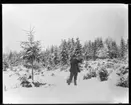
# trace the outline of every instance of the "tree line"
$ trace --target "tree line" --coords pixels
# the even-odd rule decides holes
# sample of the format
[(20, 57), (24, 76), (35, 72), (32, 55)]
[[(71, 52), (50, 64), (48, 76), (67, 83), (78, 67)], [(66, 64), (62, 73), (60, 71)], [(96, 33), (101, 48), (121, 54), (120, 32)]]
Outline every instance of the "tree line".
[(58, 46), (53, 46), (53, 44), (50, 48), (46, 48), (43, 52), (41, 49), (41, 45), (40, 41), (34, 41), (34, 39), (33, 30), (31, 30), (27, 32), (28, 36), (28, 41), (23, 42), (22, 41), (20, 45), (23, 50), (19, 52), (14, 51), (10, 51), (10, 53), (8, 54), (3, 54), (3, 66), (10, 67), (19, 65), (23, 65), (29, 68), (33, 66), (34, 69), (37, 68), (35, 69), (39, 68), (39, 64), (40, 65), (49, 69), (59, 66), (69, 65), (72, 55), (77, 55), (75, 56), (80, 57), (85, 60), (95, 60), (99, 58), (100, 59), (107, 59), (105, 58), (114, 59), (112, 58), (126, 59), (128, 54), (128, 39), (126, 42), (122, 37), (119, 46), (113, 39), (108, 37), (103, 41), (101, 37), (96, 38), (94, 41), (92, 41), (90, 40), (85, 42), (83, 46), (79, 38), (73, 39), (75, 38), (70, 38), (66, 40), (64, 39), (62, 40), (60, 45)]

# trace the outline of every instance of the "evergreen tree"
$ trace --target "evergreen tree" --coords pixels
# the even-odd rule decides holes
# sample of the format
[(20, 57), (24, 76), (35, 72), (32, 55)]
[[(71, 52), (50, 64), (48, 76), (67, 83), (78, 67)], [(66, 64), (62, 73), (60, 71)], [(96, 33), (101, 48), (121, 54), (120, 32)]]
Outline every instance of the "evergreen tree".
[(19, 56), (17, 52), (15, 51), (10, 51), (9, 55), (8, 53), (6, 59), (7, 63), (11, 70), (12, 70), (13, 65), (14, 66), (17, 66), (19, 63)]
[(32, 69), (32, 82), (34, 82), (34, 75), (33, 70), (35, 67), (34, 66), (34, 62), (38, 61), (39, 63), (40, 57), (40, 49), (41, 51), (40, 42), (38, 41), (34, 41), (33, 30), (33, 29), (29, 31), (27, 31), (28, 37), (28, 41), (21, 42), (21, 47), (23, 48), (24, 52), (23, 58), (26, 62), (26, 66), (33, 68)]
[[(102, 41), (102, 38), (100, 38), (99, 37), (95, 40), (95, 44), (96, 46), (95, 46), (95, 55), (94, 56), (99, 57), (100, 55), (97, 54), (100, 54), (100, 52), (102, 53), (102, 52), (104, 53), (103, 51), (104, 48), (103, 47), (104, 47), (103, 41)], [(106, 53), (106, 52), (105, 53)]]
[(121, 58), (124, 58), (125, 54), (126, 48), (125, 42), (123, 38), (121, 38), (120, 49), (120, 54)]
[(58, 50), (57, 46), (52, 46), (51, 51), (51, 58), (52, 66), (54, 67), (59, 63)]
[(74, 54), (78, 57), (82, 57), (82, 46), (80, 42), (79, 38), (76, 38), (76, 43), (75, 50)]
[(67, 47), (68, 57), (68, 63), (67, 61), (68, 65), (70, 64), (70, 60), (72, 55), (72, 48), (73, 48), (71, 39), (68, 39), (67, 43)]
[(93, 55), (92, 56), (94, 60), (96, 60), (97, 48), (97, 44), (96, 39), (93, 43), (92, 41), (92, 45)]
[(104, 46), (97, 51), (97, 56), (100, 58), (107, 58), (108, 56), (108, 49), (106, 45), (104, 44), (102, 45)]
[(84, 56), (86, 57), (84, 57), (87, 61), (89, 57), (90, 59), (93, 55), (93, 52), (92, 43), (89, 39), (89, 41), (85, 43), (83, 48), (84, 50)]
[(117, 58), (119, 54), (117, 53), (119, 53), (117, 45), (115, 41), (113, 41), (112, 44), (112, 48), (110, 52), (111, 54), (112, 52), (112, 57), (115, 58)]
[(58, 56), (58, 49), (56, 45), (54, 52), (54, 62), (56, 66), (59, 62), (59, 56), (58, 58), (59, 54)]
[(96, 44), (96, 46), (97, 50), (96, 48), (97, 51), (103, 47), (104, 46), (103, 43), (102, 38), (99, 38), (99, 37), (95, 40)]
[(44, 63), (45, 67), (51, 66), (50, 65), (50, 52), (48, 47), (44, 53), (44, 59), (45, 65)]
[(112, 51), (113, 53), (112, 46), (112, 42), (113, 42), (112, 38), (107, 38), (105, 41), (105, 43), (108, 49), (108, 57), (112, 59), (113, 58), (113, 54)]
[(9, 66), (12, 71), (12, 64), (13, 60), (12, 62), (13, 54), (11, 50), (8, 57)]
[(71, 45), (70, 54), (70, 58), (74, 55), (75, 51), (75, 48), (76, 44), (74, 40), (74, 38), (72, 38), (71, 41)]
[(3, 62), (3, 69), (5, 72), (8, 67), (9, 69), (9, 63), (8, 54), (3, 54), (3, 60), (2, 58)]
[(66, 40), (63, 40), (61, 45), (60, 48), (61, 52), (60, 50), (60, 55), (61, 65), (66, 65), (68, 61), (68, 57), (67, 44)]
[(128, 47), (128, 40), (127, 38), (126, 47), (125, 58), (128, 62), (128, 55), (129, 53), (128, 50), (129, 52)]

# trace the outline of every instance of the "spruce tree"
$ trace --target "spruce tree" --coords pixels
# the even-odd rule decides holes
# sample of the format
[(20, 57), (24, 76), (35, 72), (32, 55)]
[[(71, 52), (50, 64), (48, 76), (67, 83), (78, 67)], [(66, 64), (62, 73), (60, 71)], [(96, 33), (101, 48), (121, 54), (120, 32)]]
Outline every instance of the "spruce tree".
[(111, 51), (113, 58), (117, 58), (119, 54), (118, 53), (118, 47), (115, 41), (112, 42), (112, 47)]
[(76, 39), (75, 52), (73, 53), (77, 56), (75, 57), (82, 57), (82, 46), (79, 39), (80, 38), (76, 38)]
[(34, 73), (33, 69), (36, 67), (34, 67), (34, 63), (35, 61), (39, 62), (40, 60), (40, 50), (41, 52), (40, 42), (38, 41), (34, 41), (34, 37), (33, 33), (34, 33), (33, 29), (31, 30), (30, 28), (30, 31), (26, 31), (28, 35), (28, 41), (21, 42), (21, 47), (23, 48), (24, 52), (23, 59), (24, 59), (27, 66), (32, 68), (32, 82), (34, 82)]
[(70, 54), (70, 58), (74, 55), (75, 51), (76, 41), (75, 43), (74, 38), (72, 38), (71, 41), (71, 47)]
[(68, 65), (70, 64), (70, 60), (72, 55), (72, 48), (73, 48), (72, 44), (71, 39), (68, 39), (67, 43), (67, 47), (68, 57), (68, 63), (67, 61)]
[(121, 38), (120, 49), (120, 54), (121, 58), (124, 58), (125, 54), (126, 48), (125, 42), (123, 38)]
[(61, 52), (60, 50), (60, 55), (61, 65), (66, 65), (68, 61), (68, 57), (67, 44), (66, 40), (63, 40), (61, 45), (60, 48)]
[(92, 58), (93, 56), (93, 60), (96, 60), (97, 48), (97, 42), (96, 39), (93, 43), (92, 41), (92, 47), (93, 53)]
[(87, 60), (93, 56), (93, 52), (92, 43), (90, 39), (87, 43), (86, 41), (83, 48), (84, 50), (84, 55), (86, 60)]

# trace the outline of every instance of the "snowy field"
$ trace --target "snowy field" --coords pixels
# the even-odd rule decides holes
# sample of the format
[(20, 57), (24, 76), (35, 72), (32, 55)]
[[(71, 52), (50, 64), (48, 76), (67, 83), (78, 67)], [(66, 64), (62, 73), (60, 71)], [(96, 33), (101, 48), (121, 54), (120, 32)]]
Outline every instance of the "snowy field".
[[(128, 103), (129, 95), (129, 88), (125, 88), (116, 86), (114, 84), (114, 79), (111, 79), (114, 77), (110, 77), (107, 81), (100, 82), (98, 78), (94, 78), (83, 80), (83, 76), (85, 73), (85, 71), (81, 71), (78, 75), (77, 84), (79, 85), (75, 86), (74, 85), (73, 83), (70, 85), (67, 84), (66, 81), (69, 75), (69, 72), (68, 72), (57, 70), (53, 71), (46, 71), (42, 74), (46, 74), (44, 76), (40, 75), (35, 75), (35, 80), (37, 80), (43, 83), (48, 83), (39, 87), (33, 87), (29, 88), (21, 87), (18, 85), (19, 83), (18, 79), (17, 81), (18, 75), (14, 74), (14, 76), (13, 75), (11, 79), (9, 76), (9, 73), (3, 73), (4, 86), (2, 87), (7, 86), (5, 87), (9, 89), (6, 91), (3, 90), (3, 102), (4, 104), (11, 103), (16, 103), (20, 104), (27, 103), (33, 104), (35, 103), (39, 104), (48, 103)], [(13, 74), (11, 71), (10, 72), (10, 74)], [(13, 86), (12, 87), (12, 88), (9, 87)], [(54, 74), (53, 76), (51, 75)], [(13, 85), (16, 84), (15, 86)]]
[(70, 86), (65, 83), (65, 81), (61, 82), (61, 79), (59, 85), (56, 85), (48, 87), (42, 87), (36, 88), (38, 87), (30, 88), (19, 88), (10, 90), (6, 92), (4, 92), (3, 101), (5, 103), (43, 103), (121, 103), (128, 103), (128, 92), (129, 90), (127, 88), (115, 87), (110, 86), (109, 81), (104, 82), (100, 82), (95, 78), (93, 79), (87, 80), (81, 81), (83, 82), (78, 83), (78, 86), (74, 86), (72, 83)]

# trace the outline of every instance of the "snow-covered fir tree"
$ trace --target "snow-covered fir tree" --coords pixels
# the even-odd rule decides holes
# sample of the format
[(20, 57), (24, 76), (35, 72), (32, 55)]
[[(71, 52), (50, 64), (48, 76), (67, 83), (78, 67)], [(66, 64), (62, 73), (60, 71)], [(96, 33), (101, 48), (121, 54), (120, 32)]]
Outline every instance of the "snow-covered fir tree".
[(60, 57), (61, 65), (66, 65), (68, 61), (68, 55), (67, 44), (66, 40), (62, 40), (62, 42), (60, 46)]
[(120, 54), (121, 58), (124, 58), (125, 54), (126, 48), (125, 40), (122, 38), (121, 37), (120, 48)]
[(82, 46), (80, 42), (80, 39), (78, 38), (76, 38), (76, 42), (74, 55), (76, 55), (78, 57), (82, 57)]

